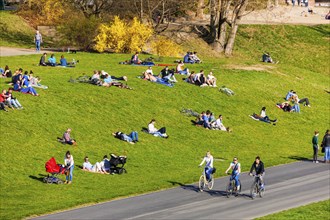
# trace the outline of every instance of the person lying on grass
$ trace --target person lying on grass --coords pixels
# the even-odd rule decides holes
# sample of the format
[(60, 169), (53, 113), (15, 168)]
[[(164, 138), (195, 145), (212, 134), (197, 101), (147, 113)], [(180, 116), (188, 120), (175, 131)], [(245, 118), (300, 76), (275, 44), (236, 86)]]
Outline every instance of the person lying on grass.
[(34, 96), (39, 96), (39, 95), (33, 87), (22, 88), (20, 84), (22, 83), (18, 80), (18, 82), (17, 80), (15, 85), (14, 83), (14, 91), (16, 91), (27, 94), (30, 94)]
[(277, 121), (277, 119), (273, 120), (270, 119), (266, 114), (266, 107), (262, 107), (260, 115), (253, 113), (252, 117), (255, 119), (259, 119), (257, 120), (261, 121), (271, 124), (273, 121), (274, 126)]
[(81, 168), (85, 171), (93, 172), (98, 173), (104, 174), (105, 172), (102, 171), (101, 163), (97, 162), (96, 162), (93, 166), (90, 162), (88, 157), (86, 156), (84, 159), (83, 168)]
[(135, 131), (131, 132), (130, 134), (126, 134), (122, 132), (118, 131), (114, 133), (111, 134), (114, 136), (119, 139), (127, 142), (131, 144), (136, 144), (134, 143), (138, 142), (138, 133)]
[(113, 80), (111, 76), (107, 74), (106, 74), (104, 79), (103, 82), (102, 86), (108, 87), (115, 86), (120, 88), (133, 89), (128, 86), (123, 84), (123, 83)]
[(72, 129), (70, 128), (68, 128), (63, 135), (63, 137), (61, 138), (58, 137), (57, 140), (62, 143), (65, 144), (73, 145), (77, 145), (77, 144), (76, 140), (71, 138), (71, 133)]
[(293, 111), (293, 107), (288, 103), (290, 102), (285, 102), (281, 103), (277, 103), (276, 106), (281, 109), (285, 112), (291, 112)]
[[(108, 75), (114, 80), (122, 81), (126, 81), (128, 80), (127, 76), (123, 76), (119, 77), (112, 75), (107, 72), (106, 72), (103, 70), (99, 71), (98, 70), (101, 79), (107, 78), (106, 77), (106, 75)], [(94, 72), (95, 75), (96, 71), (96, 69)]]
[(309, 99), (307, 98), (299, 99), (298, 95), (295, 93), (297, 92), (293, 92), (293, 93), (289, 99), (287, 100), (291, 101), (296, 102), (296, 101), (300, 104), (304, 103), (304, 106), (312, 107), (310, 105)]
[(161, 137), (166, 138), (170, 137), (166, 134), (166, 129), (167, 128), (163, 127), (159, 129), (155, 128), (155, 121), (156, 123), (155, 119), (152, 119), (148, 125), (148, 133), (152, 134), (152, 135)]

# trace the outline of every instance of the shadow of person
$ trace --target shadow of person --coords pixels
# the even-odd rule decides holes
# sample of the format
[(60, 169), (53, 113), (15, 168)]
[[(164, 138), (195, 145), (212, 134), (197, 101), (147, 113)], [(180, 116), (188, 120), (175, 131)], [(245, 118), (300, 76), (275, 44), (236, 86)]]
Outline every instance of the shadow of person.
[(198, 187), (199, 186), (191, 185), (191, 184), (189, 185), (183, 184), (179, 182), (173, 181), (166, 181), (172, 184), (174, 187), (174, 185), (178, 185), (181, 186), (182, 189), (186, 190), (190, 190), (195, 192), (199, 192), (200, 191)]

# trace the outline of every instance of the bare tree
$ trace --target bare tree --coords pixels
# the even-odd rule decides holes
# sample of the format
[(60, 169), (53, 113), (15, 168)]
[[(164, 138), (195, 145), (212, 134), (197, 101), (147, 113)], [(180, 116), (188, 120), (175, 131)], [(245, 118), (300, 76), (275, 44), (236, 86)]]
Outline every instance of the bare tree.
[(200, 19), (203, 19), (204, 17), (205, 1), (206, 0), (198, 0), (197, 4), (196, 17)]
[(88, 18), (94, 15), (96, 17), (100, 17), (101, 13), (110, 9), (114, 1), (112, 0), (69, 0), (73, 5), (76, 8), (82, 11), (85, 17)]
[(249, 3), (249, 0), (210, 0), (210, 42), (214, 50), (218, 52), (224, 52), (226, 56), (231, 56), (233, 49), (236, 36), (240, 21)]

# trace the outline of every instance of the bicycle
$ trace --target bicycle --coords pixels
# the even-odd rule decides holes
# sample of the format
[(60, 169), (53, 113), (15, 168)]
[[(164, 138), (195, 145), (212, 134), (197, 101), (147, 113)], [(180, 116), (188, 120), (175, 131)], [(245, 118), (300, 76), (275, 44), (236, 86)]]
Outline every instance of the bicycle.
[[(238, 195), (241, 191), (242, 185), (240, 181), (241, 180), (238, 180), (240, 184), (239, 190), (237, 190), (236, 181), (235, 183), (235, 178), (236, 174), (229, 182), (227, 186), (226, 191), (227, 194), (226, 195), (228, 199), (234, 192), (236, 197), (237, 195), (238, 197)], [(230, 175), (229, 173), (226, 174)]]
[(210, 180), (208, 180), (206, 179), (205, 168), (202, 168), (202, 175), (200, 176), (199, 183), (199, 189), (202, 193), (206, 187), (206, 185), (209, 190), (211, 190), (213, 188), (214, 182), (213, 174), (214, 173), (210, 174)]
[(265, 189), (262, 187), (261, 186), (260, 175), (253, 175), (254, 179), (254, 181), (251, 187), (250, 194), (251, 198), (253, 199), (255, 198), (258, 193), (260, 198), (264, 197)]

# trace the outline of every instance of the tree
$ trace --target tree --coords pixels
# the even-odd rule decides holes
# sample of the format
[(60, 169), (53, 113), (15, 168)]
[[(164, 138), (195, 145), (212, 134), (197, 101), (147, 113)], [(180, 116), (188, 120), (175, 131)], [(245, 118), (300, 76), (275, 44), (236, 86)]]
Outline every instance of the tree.
[(112, 6), (114, 2), (113, 0), (69, 0), (72, 4), (84, 14), (86, 18), (93, 16), (100, 18), (102, 12), (104, 12), (110, 9)]
[(196, 13), (196, 17), (200, 19), (203, 19), (204, 17), (204, 16), (205, 0), (198, 0)]
[(249, 3), (249, 0), (210, 0), (210, 32), (209, 32), (211, 44), (214, 50), (220, 52), (224, 52), (226, 56), (231, 56), (233, 49), (236, 36), (240, 21)]

